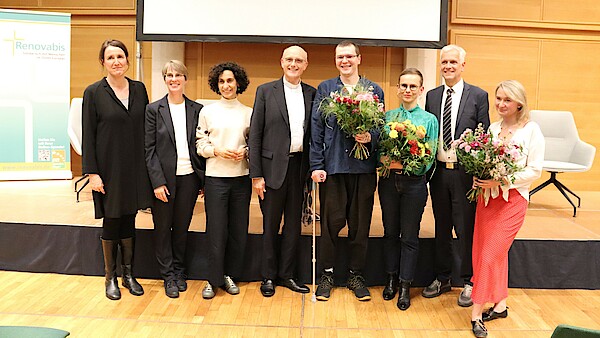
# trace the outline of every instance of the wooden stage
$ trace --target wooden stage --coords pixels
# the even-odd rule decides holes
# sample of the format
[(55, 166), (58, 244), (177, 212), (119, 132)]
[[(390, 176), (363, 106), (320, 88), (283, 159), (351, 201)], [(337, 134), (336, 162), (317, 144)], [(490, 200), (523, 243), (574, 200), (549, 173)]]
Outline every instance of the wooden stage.
[[(273, 298), (263, 298), (259, 290), (260, 282), (240, 282), (241, 294), (233, 297), (220, 290), (213, 300), (202, 300), (201, 291), (205, 282), (201, 280), (189, 280), (189, 290), (176, 299), (165, 297), (162, 281), (155, 279), (139, 279), (146, 291), (145, 296), (135, 297), (122, 290), (123, 298), (119, 301), (110, 301), (104, 296), (103, 277), (46, 273), (31, 273), (0, 270), (0, 325), (23, 325), (52, 327), (70, 331), (73, 337), (353, 337), (472, 337), (470, 329), (470, 309), (457, 306), (458, 288), (433, 300), (420, 297), (421, 287), (411, 289), (412, 307), (406, 312), (398, 311), (394, 301), (386, 302), (381, 298), (382, 286), (370, 287), (373, 298), (370, 302), (358, 302), (349, 290), (343, 287), (335, 287), (330, 301), (312, 303), (310, 294), (299, 295), (279, 286)], [(600, 290), (553, 290), (510, 288), (509, 295), (510, 317), (489, 323), (490, 337), (549, 337), (556, 326), (562, 323), (600, 330)], [(0, 223), (25, 227), (31, 224), (84, 227), (100, 227), (100, 219), (95, 221), (89, 187), (81, 195), (81, 202), (76, 202), (72, 181), (28, 181), (24, 182), (0, 182)], [(554, 188), (549, 187), (535, 195), (528, 211), (525, 223), (518, 236), (521, 240), (593, 242), (600, 240), (600, 226), (597, 221), (600, 211), (594, 208), (600, 203), (600, 192), (581, 192), (582, 204), (575, 219), (569, 204)], [(422, 222), (421, 237), (428, 240), (434, 236), (431, 208), (428, 203)], [(252, 201), (250, 233), (261, 233), (261, 215), (255, 197)], [(199, 199), (190, 230), (201, 233), (204, 229), (203, 204)], [(381, 213), (376, 202), (371, 237), (382, 236)], [(139, 213), (137, 226), (141, 229), (152, 229), (151, 214)], [(312, 229), (308, 225), (302, 231), (309, 235)], [(18, 235), (27, 238), (28, 232)], [(96, 250), (91, 255), (101, 255)]]
[[(30, 181), (0, 182), (0, 222), (34, 224), (87, 226), (101, 227), (101, 220), (94, 219), (91, 191), (88, 186), (81, 193), (78, 204), (72, 187), (75, 180), (60, 180), (58, 181)], [(577, 217), (572, 217), (572, 207), (552, 185), (535, 194), (531, 201), (524, 225), (517, 236), (518, 239), (563, 240), (600, 240), (600, 200), (600, 192), (592, 191), (578, 192), (582, 199), (582, 204), (577, 213)], [(252, 195), (249, 233), (258, 234), (262, 232), (261, 214), (256, 195)], [(431, 204), (429, 200), (424, 213), (420, 233), (420, 238), (434, 238), (434, 228)], [(194, 213), (190, 231), (203, 232), (205, 227), (204, 204), (199, 197)], [(379, 203), (376, 200), (372, 220), (371, 237), (381, 237), (383, 233)], [(136, 227), (140, 229), (153, 229), (151, 214), (139, 212)], [(310, 225), (303, 228), (303, 234), (311, 234), (312, 229)]]

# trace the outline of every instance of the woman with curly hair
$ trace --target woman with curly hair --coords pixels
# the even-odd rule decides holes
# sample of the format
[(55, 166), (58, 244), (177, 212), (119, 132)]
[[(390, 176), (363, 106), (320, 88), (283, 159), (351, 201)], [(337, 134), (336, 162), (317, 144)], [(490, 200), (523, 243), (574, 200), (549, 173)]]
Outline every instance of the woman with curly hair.
[(210, 263), (208, 282), (201, 293), (204, 299), (212, 299), (215, 295), (216, 287), (221, 287), (228, 293), (234, 295), (241, 291), (231, 277), (239, 277), (241, 273), (249, 223), (249, 207), (252, 190), (249, 174), (247, 141), (252, 110), (238, 101), (237, 96), (247, 89), (249, 82), (246, 72), (241, 66), (232, 62), (224, 62), (211, 67), (208, 80), (211, 90), (222, 96), (220, 101), (205, 107), (201, 110), (198, 123), (196, 144), (198, 154), (206, 158), (205, 198), (206, 228), (209, 244), (209, 259)]

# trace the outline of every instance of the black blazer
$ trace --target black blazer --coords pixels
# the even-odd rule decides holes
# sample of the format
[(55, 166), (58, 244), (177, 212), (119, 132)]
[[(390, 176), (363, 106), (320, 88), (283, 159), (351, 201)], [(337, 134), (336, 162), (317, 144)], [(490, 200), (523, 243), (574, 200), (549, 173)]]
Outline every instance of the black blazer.
[[(468, 128), (474, 130), (480, 122), (483, 124), (484, 130), (488, 128), (490, 124), (489, 113), (489, 108), (488, 93), (478, 87), (470, 85), (465, 82), (463, 91), (459, 107), (454, 134), (454, 139), (458, 139), (463, 132)], [(441, 127), (441, 109), (444, 87), (443, 85), (430, 90), (426, 95), (426, 99), (425, 110), (435, 115)], [(440, 127), (440, 132), (443, 130)]]
[[(170, 110), (168, 104), (167, 95), (159, 100), (151, 103), (146, 107), (145, 120), (145, 160), (153, 189), (165, 184), (171, 196), (175, 198), (176, 190), (176, 183), (177, 151), (175, 141), (175, 133)], [(196, 128), (198, 124), (198, 119), (199, 113), (203, 106), (200, 104), (191, 100), (184, 96), (186, 113), (186, 127), (188, 142), (188, 148), (192, 166), (195, 172), (201, 179), (201, 187), (204, 186), (205, 159), (198, 155), (195, 147), (196, 141)]]
[[(283, 78), (264, 84), (258, 87), (256, 94), (251, 120), (248, 144), (249, 148), (249, 169), (251, 178), (264, 177), (267, 186), (273, 189), (279, 189), (282, 185), (285, 177), (288, 164), (291, 139), (288, 113), (285, 99)], [(309, 161), (308, 163), (310, 132), (310, 118), (312, 103), (316, 94), (315, 88), (302, 82), (305, 110), (302, 164), (301, 174), (305, 177), (308, 171)]]

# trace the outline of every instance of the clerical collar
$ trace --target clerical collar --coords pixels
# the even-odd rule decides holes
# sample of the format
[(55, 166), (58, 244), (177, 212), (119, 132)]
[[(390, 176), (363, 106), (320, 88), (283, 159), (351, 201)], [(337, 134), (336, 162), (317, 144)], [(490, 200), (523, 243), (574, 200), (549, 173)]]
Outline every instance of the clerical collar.
[(284, 75), (283, 77), (283, 82), (285, 86), (291, 89), (296, 89), (300, 87), (301, 83), (301, 81), (297, 84), (293, 84), (286, 79)]

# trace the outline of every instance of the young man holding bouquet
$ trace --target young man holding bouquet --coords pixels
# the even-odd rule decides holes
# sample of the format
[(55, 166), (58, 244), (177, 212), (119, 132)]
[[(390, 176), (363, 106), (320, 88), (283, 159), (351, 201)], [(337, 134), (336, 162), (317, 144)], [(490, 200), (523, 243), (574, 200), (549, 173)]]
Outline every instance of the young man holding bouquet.
[(452, 246), (453, 237), (451, 232), (454, 228), (458, 241), (456, 251), (461, 261), (459, 274), (464, 288), (458, 297), (458, 305), (465, 307), (472, 306), (471, 294), (472, 290), (472, 249), (475, 209), (476, 204), (469, 202), (466, 196), (472, 185), (472, 176), (467, 174), (458, 163), (455, 150), (451, 145), (453, 140), (458, 138), (468, 128), (473, 130), (481, 123), (486, 130), (490, 123), (488, 93), (463, 81), (462, 74), (464, 69), (466, 52), (460, 46), (449, 45), (442, 48), (440, 58), (440, 72), (444, 79), (445, 84), (427, 92), (425, 110), (434, 114), (440, 123), (439, 144), (437, 154), (437, 163), (430, 181), (430, 190), (435, 223), (435, 268), (436, 278), (421, 294), (427, 298), (433, 298), (451, 290), (451, 276), (453, 263)]
[(410, 287), (414, 277), (418, 257), (420, 224), (428, 196), (425, 175), (434, 162), (437, 148), (439, 126), (436, 117), (419, 107), (417, 100), (423, 92), (423, 77), (420, 71), (414, 68), (407, 68), (399, 75), (397, 96), (402, 100), (399, 108), (386, 112), (385, 119), (386, 124), (381, 139), (379, 149), (384, 167), (379, 182), (379, 192), (384, 230), (384, 261), (388, 279), (382, 295), (385, 300), (392, 300), (398, 291), (399, 283), (401, 290), (396, 306), (401, 310), (407, 310), (410, 306)]
[[(310, 157), (310, 166), (311, 176), (314, 182), (320, 183), (320, 201), (321, 231), (319, 260), (323, 269), (316, 293), (317, 300), (328, 301), (334, 282), (333, 276), (336, 246), (340, 230), (348, 223), (349, 257), (350, 276), (347, 285), (359, 300), (365, 301), (371, 298), (362, 273), (366, 260), (367, 246), (374, 200), (374, 192), (377, 184), (376, 169), (377, 162), (376, 147), (379, 134), (376, 128), (368, 128), (382, 119), (384, 92), (377, 84), (359, 75), (358, 68), (361, 62), (361, 57), (358, 46), (349, 41), (343, 41), (335, 47), (335, 62), (340, 76), (322, 82), (318, 87), (312, 111)], [(362, 123), (355, 127), (365, 131), (355, 134), (346, 132), (352, 119), (360, 116)], [(348, 114), (344, 107), (353, 107)], [(334, 96), (340, 99), (337, 101), (331, 100)]]

